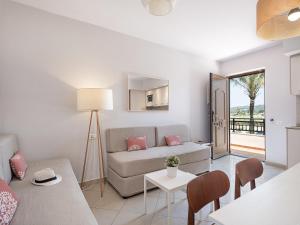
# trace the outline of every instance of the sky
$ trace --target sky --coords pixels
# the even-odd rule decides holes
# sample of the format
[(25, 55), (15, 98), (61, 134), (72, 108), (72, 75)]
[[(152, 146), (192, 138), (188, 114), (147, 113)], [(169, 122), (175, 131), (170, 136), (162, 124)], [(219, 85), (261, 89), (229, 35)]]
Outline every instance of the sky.
[[(234, 83), (234, 82), (230, 80), (230, 107), (242, 106), (246, 106), (249, 105), (249, 98), (244, 92), (244, 88), (243, 90), (240, 86), (232, 84)], [(262, 88), (259, 92), (257, 97), (255, 101), (255, 105), (263, 105), (264, 103), (264, 88)]]

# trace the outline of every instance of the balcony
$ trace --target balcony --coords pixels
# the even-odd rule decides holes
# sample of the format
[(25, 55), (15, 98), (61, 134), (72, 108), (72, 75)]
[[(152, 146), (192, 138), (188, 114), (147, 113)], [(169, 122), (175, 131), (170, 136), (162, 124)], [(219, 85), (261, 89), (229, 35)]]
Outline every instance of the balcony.
[(254, 123), (251, 127), (249, 118), (232, 118), (230, 121), (230, 149), (232, 154), (239, 155), (247, 157), (253, 157), (257, 158), (261, 160), (265, 160), (265, 119), (254, 119)]

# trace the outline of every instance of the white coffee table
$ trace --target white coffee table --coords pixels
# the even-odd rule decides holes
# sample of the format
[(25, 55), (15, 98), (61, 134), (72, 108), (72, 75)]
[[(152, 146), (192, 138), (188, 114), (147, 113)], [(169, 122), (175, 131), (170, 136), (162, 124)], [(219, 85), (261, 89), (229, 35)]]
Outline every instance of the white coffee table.
[(172, 225), (172, 212), (171, 199), (171, 195), (175, 193), (176, 191), (184, 189), (190, 181), (197, 177), (196, 175), (178, 170), (177, 176), (175, 178), (171, 178), (167, 176), (167, 170), (165, 169), (163, 170), (157, 171), (149, 173), (144, 175), (144, 202), (145, 214), (147, 214), (147, 181), (153, 184), (158, 187), (162, 190), (166, 192), (167, 197), (168, 219), (168, 225)]

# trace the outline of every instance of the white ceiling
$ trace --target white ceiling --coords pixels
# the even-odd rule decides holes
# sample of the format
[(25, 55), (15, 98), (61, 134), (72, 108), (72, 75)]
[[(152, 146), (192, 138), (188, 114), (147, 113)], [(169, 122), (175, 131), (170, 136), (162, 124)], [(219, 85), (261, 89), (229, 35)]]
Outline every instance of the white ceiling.
[(14, 0), (14, 1), (28, 5), (53, 13), (89, 23), (132, 36), (163, 45), (195, 54), (217, 60), (221, 60), (230, 57), (259, 48), (270, 45), (270, 42), (263, 41), (256, 37), (256, 0), (178, 0), (175, 10), (169, 15), (164, 17), (156, 17), (148, 14), (142, 5), (141, 0)]

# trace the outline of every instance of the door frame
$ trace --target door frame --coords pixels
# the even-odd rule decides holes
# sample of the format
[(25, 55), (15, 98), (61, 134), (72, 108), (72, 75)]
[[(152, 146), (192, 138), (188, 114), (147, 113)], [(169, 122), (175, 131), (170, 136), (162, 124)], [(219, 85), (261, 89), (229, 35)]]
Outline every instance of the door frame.
[[(265, 69), (257, 69), (252, 71), (241, 73), (239, 73), (232, 75), (227, 76), (229, 81), (228, 90), (228, 112), (229, 110), (228, 117), (228, 124), (229, 122), (228, 129), (228, 142), (229, 154), (232, 155), (230, 146), (231, 144), (230, 125), (230, 99), (231, 95), (230, 86), (230, 80), (241, 77), (253, 75), (260, 73), (263, 73), (264, 75), (264, 105), (265, 123), (264, 125), (265, 127), (264, 143), (265, 149), (264, 160), (262, 161), (266, 161), (266, 151), (267, 153), (266, 142), (267, 135), (266, 128), (266, 113), (265, 94), (265, 90), (266, 82), (265, 84), (266, 79), (265, 74)], [(244, 156), (239, 156), (242, 157)], [(247, 158), (246, 156), (245, 158)]]

